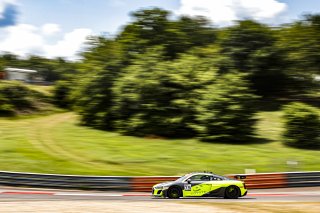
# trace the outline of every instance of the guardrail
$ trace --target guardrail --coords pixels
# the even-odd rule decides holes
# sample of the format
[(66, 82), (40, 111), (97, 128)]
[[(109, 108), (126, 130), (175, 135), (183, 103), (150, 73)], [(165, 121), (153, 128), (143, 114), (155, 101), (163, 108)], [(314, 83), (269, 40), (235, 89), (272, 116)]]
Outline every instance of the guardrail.
[(3, 172), (0, 172), (0, 185), (15, 186), (37, 187), (52, 188), (78, 189), (104, 190), (121, 191), (131, 191), (131, 177), (113, 176), (89, 176), (67, 175), (39, 174), (33, 173)]
[[(246, 177), (246, 179), (242, 180), (246, 183), (246, 187), (249, 189), (256, 189), (275, 188), (280, 188), (287, 187), (287, 174), (285, 173), (265, 173), (260, 174), (244, 174)], [(232, 178), (235, 175), (228, 175), (228, 177)]]
[(292, 173), (287, 173), (287, 181), (288, 179), (287, 186), (290, 187), (301, 187), (316, 186), (320, 186), (320, 172), (309, 172), (305, 173), (295, 172), (290, 172)]
[(146, 192), (151, 191), (153, 185), (163, 182), (171, 181), (175, 180), (179, 178), (179, 176), (147, 176), (143, 177), (133, 177), (131, 180), (131, 187), (132, 191), (137, 192)]
[[(79, 189), (98, 190), (121, 191), (148, 192), (151, 191), (152, 186), (158, 183), (175, 180), (179, 176), (146, 176), (142, 177), (116, 176), (90, 176), (68, 175), (45, 174), (29, 173), (8, 172), (0, 171), (0, 185), (50, 188)], [(280, 188), (285, 187), (297, 187), (320, 186), (320, 174), (319, 170), (314, 172), (299, 172), (275, 173), (241, 174), (247, 177), (244, 181), (248, 189)], [(226, 175), (229, 177), (233, 177), (236, 175)]]

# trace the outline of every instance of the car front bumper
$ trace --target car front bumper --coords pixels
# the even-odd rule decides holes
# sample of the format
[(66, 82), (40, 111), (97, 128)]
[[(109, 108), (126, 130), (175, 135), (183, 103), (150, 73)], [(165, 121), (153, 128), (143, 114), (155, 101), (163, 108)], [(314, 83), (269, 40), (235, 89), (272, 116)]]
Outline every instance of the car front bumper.
[(153, 188), (152, 191), (152, 196), (155, 197), (165, 197), (166, 192), (167, 190)]

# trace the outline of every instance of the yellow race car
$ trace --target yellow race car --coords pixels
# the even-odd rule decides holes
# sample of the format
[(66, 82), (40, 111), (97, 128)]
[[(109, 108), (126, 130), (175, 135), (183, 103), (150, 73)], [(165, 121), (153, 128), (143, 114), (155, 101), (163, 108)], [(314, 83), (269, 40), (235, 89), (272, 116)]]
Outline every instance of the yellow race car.
[(238, 197), (242, 197), (246, 195), (247, 191), (245, 183), (240, 179), (244, 179), (247, 177), (240, 175), (235, 176), (235, 179), (231, 179), (227, 177), (217, 175), (210, 172), (193, 172), (195, 173), (190, 173), (183, 176), (174, 181), (161, 183), (154, 185), (152, 189), (152, 195), (155, 197), (160, 197), (176, 199), (182, 197), (223, 197), (229, 199), (237, 199)]

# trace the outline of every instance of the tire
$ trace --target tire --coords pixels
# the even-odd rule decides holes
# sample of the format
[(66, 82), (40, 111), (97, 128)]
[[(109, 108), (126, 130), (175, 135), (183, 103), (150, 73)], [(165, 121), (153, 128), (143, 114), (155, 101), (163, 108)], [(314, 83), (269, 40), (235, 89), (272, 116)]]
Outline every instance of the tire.
[(232, 185), (230, 186), (228, 186), (225, 191), (225, 195), (224, 198), (229, 199), (237, 199), (240, 195), (240, 191), (239, 187)]
[(182, 197), (182, 192), (180, 188), (178, 187), (170, 187), (167, 192), (167, 194), (168, 198), (173, 199), (177, 199), (181, 197)]

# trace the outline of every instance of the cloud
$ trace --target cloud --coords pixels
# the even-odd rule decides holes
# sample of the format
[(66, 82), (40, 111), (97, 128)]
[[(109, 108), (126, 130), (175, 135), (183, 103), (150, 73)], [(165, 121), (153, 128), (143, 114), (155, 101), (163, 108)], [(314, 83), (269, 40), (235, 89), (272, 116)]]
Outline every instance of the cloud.
[(5, 27), (15, 25), (17, 22), (18, 10), (17, 6), (13, 0), (0, 0), (0, 27)]
[(44, 25), (43, 25), (41, 29), (42, 33), (45, 35), (52, 35), (57, 33), (61, 31), (59, 30), (61, 30), (59, 25), (58, 24), (48, 23)]
[(77, 53), (81, 50), (82, 44), (86, 41), (86, 37), (93, 33), (90, 29), (75, 29), (72, 31), (65, 34), (62, 39), (52, 42), (49, 37), (53, 33), (57, 33), (60, 28), (57, 24), (46, 24), (41, 27), (37, 27), (32, 25), (24, 24), (17, 24), (19, 25), (7, 27), (4, 31), (5, 33), (4, 39), (0, 41), (0, 51), (6, 52), (10, 52), (18, 55), (24, 57), (28, 55), (39, 55), (50, 58), (60, 57), (64, 57), (71, 60), (77, 60)]
[(18, 55), (23, 56), (25, 56), (27, 52), (29, 52), (35, 54), (43, 54), (42, 47), (43, 43), (45, 42), (44, 40), (38, 32), (38, 30), (35, 26), (24, 24), (20, 24), (18, 25), (9, 27), (5, 29), (6, 35), (4, 39), (0, 42), (0, 50), (3, 51), (11, 52)]
[(275, 18), (286, 10), (287, 5), (276, 0), (196, 0), (198, 1), (190, 0), (180, 0), (180, 7), (176, 13), (181, 14), (195, 16), (197, 15), (209, 17), (215, 24), (224, 26), (229, 25), (235, 20), (239, 20), (249, 18), (254, 19), (260, 21), (264, 21), (271, 20)]
[(81, 50), (81, 47), (86, 40), (86, 39), (92, 32), (90, 29), (82, 28), (78, 29), (76, 29), (69, 33), (65, 34), (63, 39), (52, 45), (44, 45), (44, 50), (46, 54), (46, 56), (50, 58), (59, 57), (65, 57), (69, 59), (73, 60), (77, 59), (76, 54), (77, 52)]

